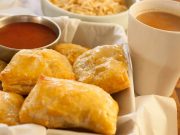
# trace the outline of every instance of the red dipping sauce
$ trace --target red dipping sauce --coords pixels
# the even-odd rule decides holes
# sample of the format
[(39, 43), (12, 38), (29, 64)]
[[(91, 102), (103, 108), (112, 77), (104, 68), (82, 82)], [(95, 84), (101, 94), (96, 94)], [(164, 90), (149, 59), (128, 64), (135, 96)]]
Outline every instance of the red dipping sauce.
[(0, 45), (1, 45), (12, 48), (21, 49), (29, 49), (38, 48), (47, 45), (51, 43), (57, 38), (57, 34), (52, 30), (48, 27), (41, 24), (34, 23), (30, 22), (17, 22), (19, 23), (15, 23), (9, 24), (1, 28), (0, 29)]

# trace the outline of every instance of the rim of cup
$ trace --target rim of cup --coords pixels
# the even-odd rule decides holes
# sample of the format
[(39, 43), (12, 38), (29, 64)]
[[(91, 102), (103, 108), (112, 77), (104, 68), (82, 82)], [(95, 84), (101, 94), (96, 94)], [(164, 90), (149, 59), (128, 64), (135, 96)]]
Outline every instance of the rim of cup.
[[(132, 5), (129, 9), (129, 15), (137, 22), (147, 28), (148, 28), (161, 32), (171, 33), (176, 34), (180, 34), (180, 31), (172, 31), (160, 29), (150, 26), (138, 20), (136, 17), (141, 14), (144, 13), (156, 11), (157, 12), (163, 12), (178, 16), (179, 18), (180, 16), (180, 10), (176, 14), (171, 12), (174, 12), (172, 11), (165, 11), (162, 9), (157, 9), (157, 6), (156, 8), (154, 7), (150, 8), (149, 6), (148, 9), (143, 9), (142, 11), (135, 15), (134, 12), (135, 10), (139, 9), (139, 5), (140, 6), (151, 4), (153, 3), (157, 5), (161, 4), (162, 7), (162, 5), (167, 6), (168, 8), (169, 4), (171, 4), (171, 8), (172, 10), (173, 6), (178, 9), (180, 9), (180, 3), (180, 2), (175, 1), (171, 0), (143, 0), (145, 1), (140, 1)], [(163, 1), (163, 4), (162, 3)]]

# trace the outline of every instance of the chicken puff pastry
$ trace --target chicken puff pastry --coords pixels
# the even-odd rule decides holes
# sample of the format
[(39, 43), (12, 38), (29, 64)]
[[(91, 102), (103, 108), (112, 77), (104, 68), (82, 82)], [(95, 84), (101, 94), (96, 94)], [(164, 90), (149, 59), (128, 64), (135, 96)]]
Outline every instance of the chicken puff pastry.
[(3, 123), (9, 125), (15, 125), (19, 123), (19, 111), (24, 100), (23, 97), (17, 94), (13, 93), (11, 93), (0, 91), (0, 123)]
[(40, 74), (42, 74), (53, 77), (68, 79), (75, 79), (75, 76), (72, 70), (72, 66), (71, 65), (65, 56), (53, 50), (49, 49), (36, 50), (32, 50), (26, 49), (28, 50), (22, 50), (15, 54), (15, 55), (10, 62), (6, 67), (0, 74), (0, 78), (2, 82), (3, 90), (6, 91), (14, 92), (23, 95), (27, 95), (35, 84)]
[(73, 64), (77, 58), (79, 56), (83, 53), (88, 50), (88, 49), (79, 45), (68, 43), (62, 43), (56, 46), (55, 47), (54, 49), (67, 57), (71, 64)]
[(102, 88), (106, 91), (111, 94), (120, 91), (129, 87), (129, 80), (127, 70), (127, 65), (122, 47), (119, 45), (106, 45), (102, 46), (99, 46), (84, 53), (78, 57), (73, 66), (74, 71), (77, 79), (78, 79), (78, 81), (90, 84), (93, 84), (98, 86)]
[(0, 72), (5, 68), (7, 64), (3, 61), (1, 59), (0, 61)]
[(88, 129), (98, 133), (107, 134), (115, 134), (116, 128), (116, 124), (118, 112), (118, 106), (117, 104), (110, 95), (100, 88), (96, 86), (82, 83), (71, 80), (59, 79), (41, 76), (37, 83), (28, 96), (25, 101), (23, 105), (19, 114), (21, 123), (34, 123), (43, 125), (49, 128), (74, 128), (79, 127)]

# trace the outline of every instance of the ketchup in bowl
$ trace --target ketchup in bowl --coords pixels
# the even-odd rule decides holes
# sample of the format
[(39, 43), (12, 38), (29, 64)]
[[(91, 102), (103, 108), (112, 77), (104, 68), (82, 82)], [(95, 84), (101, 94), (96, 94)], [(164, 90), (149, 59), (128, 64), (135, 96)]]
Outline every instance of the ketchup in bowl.
[(36, 23), (30, 22), (16, 22), (18, 23), (13, 23), (5, 25), (4, 27), (0, 28), (0, 45), (2, 45), (10, 48), (23, 49), (30, 49), (42, 47), (47, 45), (51, 43), (56, 39), (58, 35), (52, 30), (48, 27), (44, 25)]

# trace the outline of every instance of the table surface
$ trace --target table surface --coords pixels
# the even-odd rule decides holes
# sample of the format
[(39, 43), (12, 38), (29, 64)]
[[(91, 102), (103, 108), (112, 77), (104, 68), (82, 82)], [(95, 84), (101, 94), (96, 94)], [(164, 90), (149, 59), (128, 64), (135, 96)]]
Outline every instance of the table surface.
[(180, 135), (180, 79), (173, 94), (172, 97), (175, 99), (177, 107), (177, 112), (178, 126), (178, 135)]
[(180, 103), (176, 92), (174, 92), (172, 96), (175, 100), (177, 105), (177, 114), (178, 124), (177, 122), (178, 126), (178, 135), (180, 135)]

